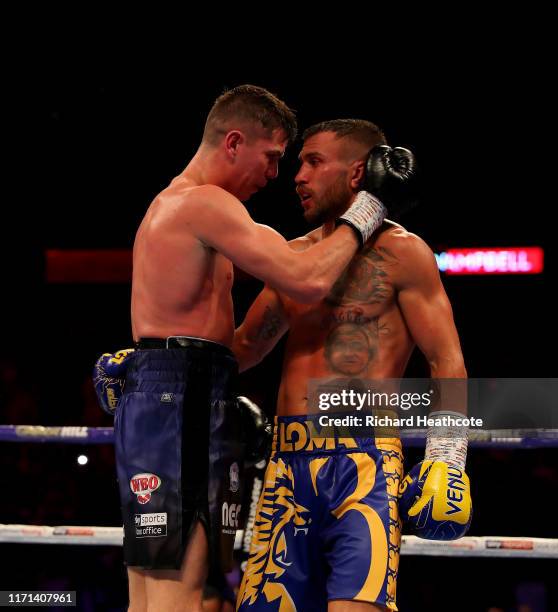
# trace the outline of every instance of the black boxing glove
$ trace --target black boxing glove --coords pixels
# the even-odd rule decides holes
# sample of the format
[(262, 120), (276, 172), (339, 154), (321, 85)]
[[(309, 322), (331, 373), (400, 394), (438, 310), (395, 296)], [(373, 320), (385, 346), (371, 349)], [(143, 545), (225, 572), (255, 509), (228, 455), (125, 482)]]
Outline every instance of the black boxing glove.
[(414, 203), (415, 198), (416, 160), (413, 153), (408, 149), (401, 147), (392, 148), (386, 145), (376, 145), (370, 152), (366, 161), (365, 172), (362, 182), (362, 188), (382, 201), (388, 210), (389, 218), (394, 220), (400, 218)]
[(272, 427), (263, 411), (254, 403), (246, 397), (238, 396), (237, 403), (240, 411), (246, 444), (246, 448), (245, 465), (253, 465), (268, 457), (273, 436)]
[(370, 151), (365, 164), (365, 171), (361, 184), (363, 191), (359, 191), (354, 201), (347, 211), (338, 219), (338, 223), (345, 223), (354, 229), (363, 245), (389, 214), (394, 220), (398, 218), (414, 204), (414, 199), (411, 186), (411, 181), (415, 174), (416, 161), (413, 153), (407, 149), (400, 147), (392, 148), (386, 145), (377, 145)]

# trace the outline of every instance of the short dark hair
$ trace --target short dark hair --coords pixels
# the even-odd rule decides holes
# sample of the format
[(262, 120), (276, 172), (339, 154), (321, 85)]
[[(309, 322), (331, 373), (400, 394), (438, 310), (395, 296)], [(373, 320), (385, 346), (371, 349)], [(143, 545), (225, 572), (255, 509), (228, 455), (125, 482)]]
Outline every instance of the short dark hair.
[(264, 88), (249, 84), (237, 86), (226, 91), (216, 99), (207, 117), (202, 140), (212, 145), (217, 144), (219, 138), (230, 130), (243, 126), (258, 125), (270, 135), (272, 131), (278, 128), (283, 129), (290, 143), (296, 138), (297, 130), (297, 124), (294, 112), (280, 99)]
[(369, 121), (358, 119), (335, 119), (337, 120), (324, 121), (308, 128), (304, 131), (303, 136), (304, 141), (317, 134), (323, 132), (332, 132), (336, 134), (338, 138), (349, 138), (367, 149), (367, 151), (380, 144), (387, 144), (386, 138), (382, 130), (375, 124)]

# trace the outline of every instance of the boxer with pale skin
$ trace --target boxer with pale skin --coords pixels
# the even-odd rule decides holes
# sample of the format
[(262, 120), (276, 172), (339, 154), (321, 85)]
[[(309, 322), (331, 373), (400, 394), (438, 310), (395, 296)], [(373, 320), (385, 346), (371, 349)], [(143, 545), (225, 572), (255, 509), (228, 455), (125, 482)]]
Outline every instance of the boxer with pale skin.
[[(277, 405), (278, 425), (276, 440), (289, 439), (289, 428), (296, 432), (292, 438), (293, 453), (273, 455), (266, 480), (271, 482), (278, 472), (290, 474), (294, 503), (306, 508), (317, 503), (317, 516), (322, 516), (324, 506), (320, 504), (317, 469), (326, 474), (319, 462), (333, 462), (329, 454), (319, 458), (309, 453), (309, 468), (303, 467), (302, 458), (304, 451), (299, 417), (312, 413), (308, 404), (308, 384), (310, 379), (333, 380), (340, 378), (381, 379), (402, 377), (414, 347), (418, 346), (428, 361), (432, 378), (465, 378), (466, 372), (450, 303), (440, 279), (435, 257), (423, 240), (400, 225), (386, 219), (351, 261), (329, 293), (316, 304), (304, 304), (269, 283), (252, 305), (234, 337), (233, 349), (242, 371), (259, 363), (274, 347), (282, 336), (288, 333)], [(303, 237), (290, 241), (290, 247), (298, 253), (307, 253), (330, 237), (336, 226), (336, 220), (354, 200), (362, 180), (367, 152), (375, 145), (385, 143), (382, 132), (372, 124), (355, 120), (340, 120), (319, 124), (305, 133), (296, 185), (306, 221), (320, 226)], [(266, 540), (256, 527), (253, 535), (251, 556), (238, 599), (240, 610), (264, 610), (275, 597), (303, 609), (316, 601), (305, 590), (311, 579), (305, 568), (317, 568), (322, 560), (306, 558), (315, 550), (336, 548), (342, 536), (335, 540), (304, 545), (299, 533), (284, 545), (283, 564), (273, 557), (273, 564), (262, 555)], [(370, 571), (382, 574), (375, 583), (365, 575), (352, 591), (335, 579), (336, 562), (327, 557), (331, 573), (327, 579), (327, 605), (330, 612), (349, 612), (394, 609), (400, 531), (392, 527), (397, 525), (397, 485), (402, 475), (400, 447), (388, 450), (392, 478), (384, 508), (387, 537), (378, 534), (372, 549), (375, 555), (385, 545), (384, 561)], [(343, 576), (358, 574), (367, 563), (356, 549), (349, 554), (346, 550), (338, 558), (356, 559), (354, 568), (345, 568)], [(330, 486), (352, 490), (352, 482), (343, 480), (339, 472)], [(255, 524), (266, 524), (265, 505), (260, 507)], [(308, 529), (324, 533), (335, 526), (319, 527), (315, 518)], [(360, 527), (352, 525), (346, 529), (349, 540)], [(273, 494), (271, 485), (266, 497), (268, 505)], [(378, 473), (387, 464), (379, 458)], [(277, 569), (267, 573), (267, 564)], [(277, 571), (278, 564), (285, 568), (284, 573)], [(359, 547), (367, 537), (366, 528)], [(295, 444), (303, 450), (297, 454)]]
[(233, 308), (231, 293), (233, 281), (233, 264), (258, 278), (272, 284), (301, 303), (317, 301), (326, 294), (356, 251), (358, 244), (354, 231), (345, 226), (332, 233), (331, 239), (318, 245), (304, 256), (291, 249), (284, 238), (271, 228), (254, 222), (242, 203), (277, 176), (279, 162), (287, 145), (287, 134), (279, 127), (268, 136), (261, 127), (241, 125), (241, 129), (229, 130), (218, 146), (203, 143), (189, 165), (152, 203), (138, 230), (134, 246), (132, 300), (133, 338), (176, 335), (198, 336), (230, 346), (234, 331)]

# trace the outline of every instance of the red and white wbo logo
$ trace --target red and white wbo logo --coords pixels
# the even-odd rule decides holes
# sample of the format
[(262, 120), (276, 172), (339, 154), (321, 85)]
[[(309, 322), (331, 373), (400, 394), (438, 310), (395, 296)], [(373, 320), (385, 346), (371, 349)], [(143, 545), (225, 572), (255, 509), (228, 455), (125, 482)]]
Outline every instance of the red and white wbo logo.
[(149, 502), (151, 498), (151, 494), (161, 486), (161, 480), (157, 475), (150, 473), (141, 473), (133, 476), (130, 481), (130, 486), (131, 490), (137, 497), (137, 501), (141, 504), (145, 504)]

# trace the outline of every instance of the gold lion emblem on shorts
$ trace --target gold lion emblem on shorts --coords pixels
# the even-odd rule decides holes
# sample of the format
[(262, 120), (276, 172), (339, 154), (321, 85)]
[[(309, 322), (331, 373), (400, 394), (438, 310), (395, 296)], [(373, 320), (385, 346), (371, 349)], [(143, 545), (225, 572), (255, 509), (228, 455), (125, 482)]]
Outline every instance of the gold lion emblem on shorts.
[(285, 587), (277, 580), (282, 576), (289, 565), (287, 543), (285, 535), (286, 528), (292, 526), (296, 532), (307, 532), (309, 522), (306, 516), (310, 511), (294, 501), (294, 479), (291, 467), (286, 465), (282, 459), (275, 460), (271, 459), (265, 477), (265, 487), (258, 503), (249, 560), (239, 592), (238, 606), (245, 602), (252, 605), (258, 597), (264, 597), (267, 602), (279, 600), (279, 611), (286, 612), (296, 609), (291, 597)]

